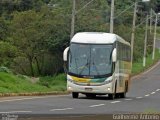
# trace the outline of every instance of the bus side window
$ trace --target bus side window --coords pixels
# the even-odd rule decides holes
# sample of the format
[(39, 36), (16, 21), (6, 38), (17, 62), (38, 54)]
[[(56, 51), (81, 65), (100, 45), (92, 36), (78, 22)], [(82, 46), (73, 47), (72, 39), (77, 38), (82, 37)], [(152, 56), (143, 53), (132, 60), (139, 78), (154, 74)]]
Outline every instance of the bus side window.
[(131, 51), (131, 50), (129, 46), (127, 46), (127, 61), (130, 61), (131, 59), (131, 55), (130, 57)]

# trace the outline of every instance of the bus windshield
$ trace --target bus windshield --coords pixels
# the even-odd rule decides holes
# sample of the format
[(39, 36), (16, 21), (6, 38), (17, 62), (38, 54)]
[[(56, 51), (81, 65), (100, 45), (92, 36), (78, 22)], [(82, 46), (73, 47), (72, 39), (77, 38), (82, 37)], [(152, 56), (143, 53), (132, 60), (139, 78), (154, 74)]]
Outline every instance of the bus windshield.
[(112, 55), (113, 45), (109, 44), (108, 45), (88, 44), (79, 44), (71, 43), (70, 47), (69, 62), (69, 73), (80, 76), (104, 76), (110, 74), (111, 74), (112, 70), (112, 61), (111, 57)]

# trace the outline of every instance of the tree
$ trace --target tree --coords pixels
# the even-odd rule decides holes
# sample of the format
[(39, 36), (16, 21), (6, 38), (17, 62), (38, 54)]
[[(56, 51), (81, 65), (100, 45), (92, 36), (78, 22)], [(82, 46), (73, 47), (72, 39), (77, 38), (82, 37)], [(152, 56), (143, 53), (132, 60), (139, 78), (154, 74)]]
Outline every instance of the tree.
[[(57, 51), (62, 51), (64, 48), (65, 42), (67, 42), (69, 37), (68, 24), (66, 24), (67, 20), (66, 21), (66, 17), (61, 14), (59, 14), (60, 11), (56, 9), (57, 10), (51, 11), (46, 7), (45, 7), (39, 12), (37, 12), (33, 10), (23, 12), (19, 13), (19, 12), (14, 13), (14, 17), (12, 23), (12, 32), (13, 30), (12, 37), (12, 41), (17, 48), (19, 49), (20, 55), (27, 59), (28, 63), (30, 67), (30, 74), (33, 76), (37, 74), (46, 74), (47, 72), (46, 71), (50, 71), (48, 74), (55, 74), (52, 72), (58, 72), (57, 70), (59, 70), (62, 68), (62, 56), (59, 56), (60, 52)], [(60, 67), (59, 68), (55, 68), (56, 70), (51, 69), (47, 70), (44, 67), (44, 65), (48, 66), (48, 64), (53, 67), (60, 64), (58, 63), (51, 64), (52, 61), (48, 61), (45, 57), (54, 61), (56, 61), (61, 63)], [(54, 60), (56, 55), (59, 61), (55, 60)], [(21, 57), (22, 62), (24, 61)], [(65, 12), (64, 10), (60, 12)], [(45, 61), (49, 63), (44, 63)]]
[[(70, 41), (70, 32), (72, 5), (72, 0), (0, 0), (0, 15), (2, 16), (0, 19), (0, 40), (3, 41), (2, 45), (7, 46), (13, 47), (17, 50), (15, 56), (11, 57), (11, 62), (9, 57), (3, 55), (3, 52), (0, 52), (1, 56), (5, 57), (8, 62), (4, 65), (11, 65), (12, 68), (19, 73), (35, 76), (36, 75), (52, 75), (57, 73), (63, 71), (63, 62), (62, 58), (63, 50), (69, 45)], [(110, 8), (109, 0), (95, 0), (89, 4), (90, 5), (85, 6), (91, 0), (76, 0), (76, 11), (80, 12), (76, 13), (75, 28), (75, 32), (83, 32), (87, 31), (91, 32), (95, 31), (100, 32), (109, 32), (109, 28)], [(115, 0), (115, 18), (114, 22), (115, 24), (114, 28), (114, 32), (124, 38), (130, 43), (130, 37), (132, 24), (133, 14), (133, 7), (132, 7), (122, 14), (120, 16), (116, 17), (120, 13), (131, 6), (135, 0), (128, 1), (124, 0)], [(135, 60), (140, 59), (142, 51), (144, 29), (143, 24), (140, 29), (136, 29), (135, 44), (135, 51), (134, 56)], [(138, 11), (137, 18), (137, 24), (144, 20), (144, 16), (142, 15), (143, 11), (142, 10), (140, 15)], [(159, 4), (158, 0), (154, 0), (156, 1), (152, 1), (152, 5), (153, 9), (159, 10), (156, 6), (160, 5)], [(151, 36), (149, 35), (150, 40), (148, 44), (151, 44)], [(149, 6), (146, 6), (146, 9), (149, 9)], [(9, 51), (8, 47), (4, 49)], [(81, 9), (84, 5), (86, 8)]]
[(17, 48), (9, 43), (7, 42), (5, 42), (1, 41), (0, 44), (0, 66), (5, 66), (10, 67), (11, 63), (12, 63), (14, 58), (16, 57), (17, 53)]
[(31, 72), (31, 75), (34, 76), (33, 60), (35, 56), (36, 50), (37, 52), (38, 43), (42, 36), (42, 33), (39, 33), (36, 28), (37, 25), (40, 18), (40, 16), (34, 11), (26, 11), (28, 12), (24, 12), (18, 13), (17, 11), (14, 15), (14, 17), (12, 23), (12, 30), (14, 31), (12, 35), (14, 45), (19, 49), (20, 53), (24, 55), (27, 59), (29, 63)]
[(5, 40), (7, 37), (9, 30), (8, 29), (8, 25), (4, 18), (0, 17), (0, 40)]

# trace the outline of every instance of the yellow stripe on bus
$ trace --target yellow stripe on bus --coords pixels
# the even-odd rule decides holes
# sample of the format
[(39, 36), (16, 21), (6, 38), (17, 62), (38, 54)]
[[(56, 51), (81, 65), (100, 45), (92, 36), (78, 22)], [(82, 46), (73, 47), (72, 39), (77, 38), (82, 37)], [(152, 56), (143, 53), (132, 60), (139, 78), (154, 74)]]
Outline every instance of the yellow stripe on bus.
[(73, 81), (80, 82), (87, 83), (92, 79), (84, 78), (72, 77), (74, 76), (71, 77)]

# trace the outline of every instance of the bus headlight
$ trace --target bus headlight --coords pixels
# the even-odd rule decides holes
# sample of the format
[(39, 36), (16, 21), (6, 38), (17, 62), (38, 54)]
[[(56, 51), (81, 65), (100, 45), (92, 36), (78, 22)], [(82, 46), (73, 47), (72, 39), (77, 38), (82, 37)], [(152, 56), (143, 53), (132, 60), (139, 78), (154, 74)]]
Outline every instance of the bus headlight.
[(109, 91), (112, 89), (109, 87), (106, 89)]
[(68, 89), (68, 91), (72, 91), (73, 90), (72, 87), (69, 86)]

